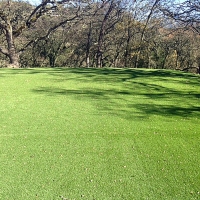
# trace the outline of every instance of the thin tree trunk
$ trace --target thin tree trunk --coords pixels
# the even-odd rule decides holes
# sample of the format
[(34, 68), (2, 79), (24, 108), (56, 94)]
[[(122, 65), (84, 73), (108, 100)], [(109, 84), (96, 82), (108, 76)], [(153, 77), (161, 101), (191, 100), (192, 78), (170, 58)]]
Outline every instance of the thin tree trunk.
[(90, 54), (91, 40), (92, 26), (92, 22), (90, 22), (89, 30), (88, 35), (87, 41), (86, 52), (86, 64), (89, 69), (90, 66)]
[(120, 53), (117, 49), (117, 51), (114, 57), (113, 62), (113, 66), (116, 67), (118, 66), (118, 61), (119, 59), (118, 58)]
[(100, 68), (102, 67), (102, 53), (103, 55), (102, 48), (104, 36), (105, 22), (106, 22), (105, 19), (102, 23), (102, 25), (100, 31), (98, 42), (97, 57), (97, 67)]
[(128, 67), (128, 59), (130, 52), (129, 53), (130, 47), (131, 34), (130, 31), (130, 22), (129, 20), (128, 25), (127, 35), (126, 48), (124, 57), (125, 61), (125, 67)]
[(179, 67), (179, 54), (177, 50), (176, 51), (176, 55), (175, 68), (178, 69)]
[(152, 7), (151, 8), (150, 12), (148, 16), (142, 32), (141, 34), (140, 41), (139, 49), (137, 55), (135, 64), (135, 68), (138, 68), (138, 65), (140, 60), (142, 48), (142, 45), (144, 40), (146, 29), (150, 20), (151, 17), (153, 13), (154, 9), (159, 2), (161, 0), (155, 0), (155, 1)]
[(113, 6), (113, 1), (111, 1), (110, 4), (109, 8), (105, 15), (101, 25), (99, 36), (98, 41), (97, 56), (97, 67), (100, 68), (102, 67), (102, 60), (103, 54), (103, 50), (102, 48), (104, 39), (105, 31), (106, 27), (105, 27), (110, 14), (112, 11), (114, 4)]

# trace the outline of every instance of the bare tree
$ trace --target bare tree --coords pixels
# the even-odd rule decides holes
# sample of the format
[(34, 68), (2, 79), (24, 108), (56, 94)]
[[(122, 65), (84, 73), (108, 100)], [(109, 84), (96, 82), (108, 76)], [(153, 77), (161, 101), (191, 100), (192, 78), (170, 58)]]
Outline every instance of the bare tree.
[[(113, 0), (109, 0), (105, 1), (102, 0), (102, 3), (101, 8), (103, 8), (103, 13), (105, 13), (101, 22), (99, 34), (98, 38), (97, 53), (97, 61), (96, 65), (99, 69), (100, 68), (102, 67), (103, 55), (103, 47), (104, 39), (106, 32), (108, 32), (109, 29), (112, 29), (119, 20), (121, 11), (122, 11), (122, 7), (120, 5), (120, 1)], [(108, 23), (110, 18), (112, 18), (113, 19), (111, 23)], [(114, 14), (114, 17), (112, 17), (112, 14)]]
[(145, 33), (151, 18), (154, 13), (155, 10), (160, 1), (161, 0), (156, 0), (152, 3), (154, 4), (146, 4), (149, 8), (149, 12), (148, 14), (142, 30), (141, 33), (141, 35), (139, 43), (139, 47), (136, 60), (135, 64), (135, 68), (139, 67), (138, 66), (139, 61), (140, 59), (141, 51), (143, 44)]
[(165, 15), (169, 17), (174, 19), (178, 24), (180, 26), (188, 27), (193, 29), (193, 31), (194, 31), (200, 35), (200, 1), (198, 0), (186, 0), (181, 3), (178, 3), (174, 2), (170, 4), (166, 4), (162, 5), (160, 9), (162, 10)]

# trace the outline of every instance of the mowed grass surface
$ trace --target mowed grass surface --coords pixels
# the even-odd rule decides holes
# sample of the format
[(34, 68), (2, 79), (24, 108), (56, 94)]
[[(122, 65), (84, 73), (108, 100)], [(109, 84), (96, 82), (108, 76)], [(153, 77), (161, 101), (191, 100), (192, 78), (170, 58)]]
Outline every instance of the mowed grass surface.
[(200, 100), (200, 80), (199, 76), (173, 71), (156, 70), (106, 69), (50, 69), (21, 69), (17, 70), (5, 69), (0, 69), (0, 200), (28, 200), (37, 199), (48, 200), (77, 199), (95, 200), (174, 199), (200, 199)]

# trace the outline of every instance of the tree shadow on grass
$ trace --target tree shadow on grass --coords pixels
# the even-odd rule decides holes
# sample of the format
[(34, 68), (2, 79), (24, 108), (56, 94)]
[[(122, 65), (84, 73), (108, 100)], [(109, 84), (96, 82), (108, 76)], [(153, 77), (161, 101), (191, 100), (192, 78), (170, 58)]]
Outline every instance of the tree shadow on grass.
[(43, 73), (51, 75), (57, 77), (69, 79), (69, 73), (73, 73), (77, 75), (81, 75), (77, 78), (84, 80), (88, 80), (88, 78), (92, 79), (94, 82), (94, 80), (99, 81), (107, 80), (107, 77), (109, 77), (109, 81), (116, 81), (116, 79), (122, 81), (126, 81), (130, 79), (130, 80), (142, 77), (145, 78), (159, 78), (160, 80), (164, 80), (170, 78), (182, 78), (187, 79), (186, 82), (187, 83), (194, 79), (200, 79), (199, 75), (171, 70), (156, 70), (142, 69), (120, 68), (70, 68), (66, 68), (62, 67), (64, 68), (31, 68), (9, 69), (5, 69), (8, 71), (4, 71), (3, 74), (11, 74), (15, 75), (16, 74), (39, 74)]
[[(181, 90), (177, 87), (168, 87), (167, 83), (184, 85), (199, 86), (200, 81), (199, 76), (167, 70), (152, 70), (130, 69), (119, 69), (105, 68), (101, 69), (87, 68), (58, 68), (45, 70), (43, 72), (48, 74), (53, 80), (60, 81), (67, 81), (71, 79), (76, 82), (88, 82), (92, 84), (96, 83), (103, 83), (110, 86), (106, 88), (90, 88), (86, 87), (78, 88), (74, 90), (65, 88), (47, 87), (36, 88), (33, 92), (51, 96), (62, 95), (72, 97), (79, 100), (94, 101), (99, 114), (99, 112), (107, 113), (128, 119), (145, 118), (154, 115), (169, 117), (175, 116), (178, 117), (200, 117), (200, 109), (199, 102), (200, 94), (195, 91)], [(32, 70), (27, 73), (36, 73)], [(120, 84), (120, 89), (115, 87)], [(162, 82), (165, 84), (160, 84)]]
[[(80, 100), (93, 101), (98, 111), (97, 113), (101, 112), (116, 115), (128, 119), (145, 118), (154, 115), (169, 117), (175, 116), (178, 117), (200, 117), (200, 108), (199, 104), (200, 94), (194, 90), (189, 91), (193, 87), (198, 87), (200, 83), (200, 77), (196, 75), (187, 73), (181, 73), (177, 71), (165, 70), (128, 69), (124, 68), (120, 69), (106, 68), (99, 69), (93, 68), (51, 68), (39, 69), (11, 69), (3, 71), (3, 76), (21, 74), (29, 75), (46, 74), (53, 84), (54, 81), (66, 82), (72, 79), (76, 85), (76, 81), (80, 83), (84, 83), (86, 82), (91, 84), (98, 83), (102, 83), (110, 86), (106, 88), (92, 88), (84, 87), (75, 89), (75, 90), (63, 88), (56, 88), (52, 83), (52, 87), (42, 87), (31, 90), (35, 93), (38, 93), (50, 96), (63, 95)], [(187, 90), (181, 89), (177, 87), (168, 87), (167, 82), (175, 85), (178, 84), (182, 86), (189, 86)], [(120, 88), (116, 88), (117, 84)]]
[(200, 117), (200, 107), (198, 104), (200, 95), (196, 93), (190, 94), (183, 93), (179, 93), (171, 91), (164, 92), (162, 87), (162, 93), (148, 93), (136, 91), (126, 90), (108, 89), (99, 89), (83, 88), (75, 90), (58, 88), (50, 87), (44, 87), (33, 90), (34, 92), (47, 95), (49, 96), (62, 95), (82, 101), (88, 101), (94, 104), (98, 112), (96, 113), (110, 114), (130, 120), (140, 118), (148, 118), (153, 115), (168, 117), (176, 116), (177, 117)]

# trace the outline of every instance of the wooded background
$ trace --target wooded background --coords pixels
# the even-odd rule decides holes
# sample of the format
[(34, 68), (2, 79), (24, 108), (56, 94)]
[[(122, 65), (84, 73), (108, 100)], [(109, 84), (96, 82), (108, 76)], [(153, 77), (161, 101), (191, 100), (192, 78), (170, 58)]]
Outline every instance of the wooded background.
[(183, 70), (198, 73), (200, 72), (200, 4), (199, 0), (188, 0), (181, 3), (177, 1), (165, 0), (134, 0), (130, 1), (126, 0), (76, 0), (72, 1), (66, 0), (45, 0), (35, 6), (27, 2), (22, 1), (2, 0), (0, 3), (0, 67), (24, 68), (29, 67), (117, 67), (144, 68), (154, 68)]

